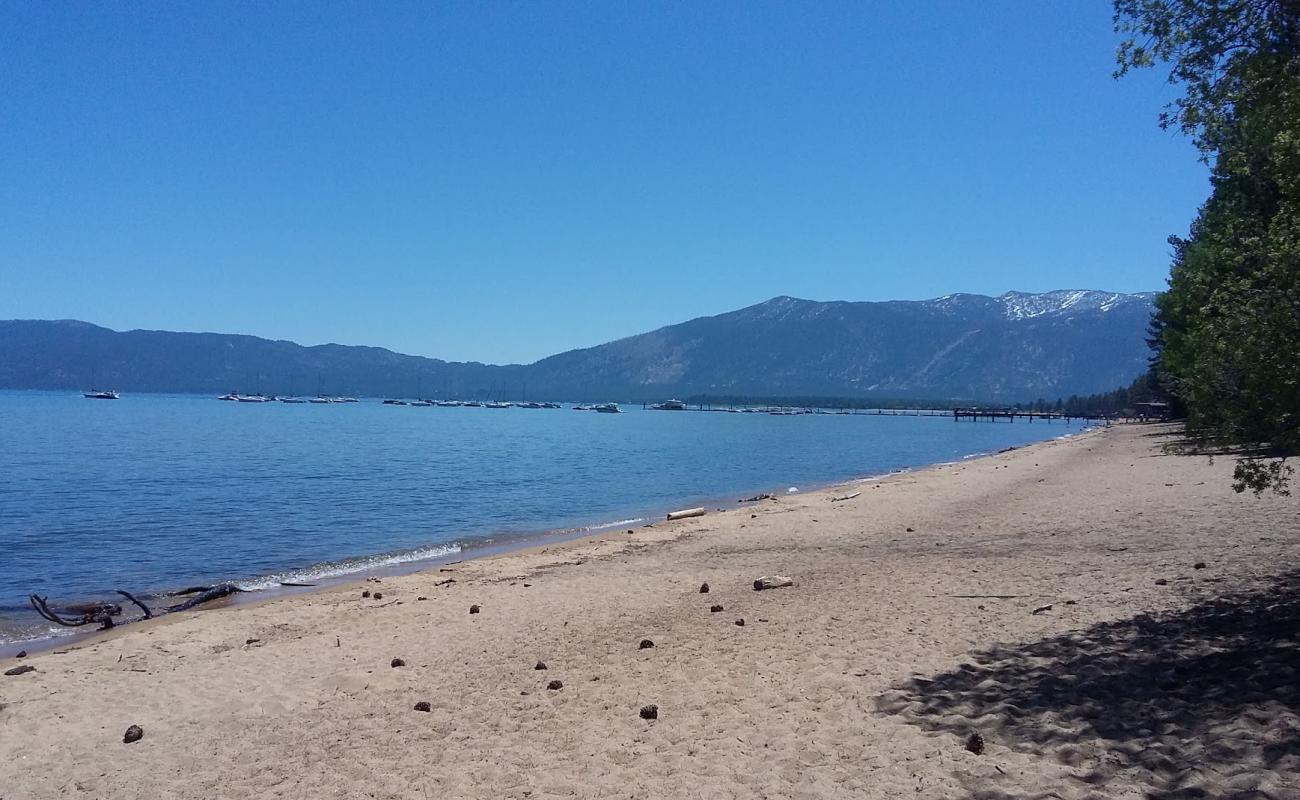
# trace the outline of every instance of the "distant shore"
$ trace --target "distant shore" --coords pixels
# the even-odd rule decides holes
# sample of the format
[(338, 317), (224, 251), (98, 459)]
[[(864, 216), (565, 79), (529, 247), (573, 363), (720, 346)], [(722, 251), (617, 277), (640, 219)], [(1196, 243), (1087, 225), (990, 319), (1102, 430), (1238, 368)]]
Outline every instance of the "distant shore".
[[(954, 797), (974, 794), (1102, 796), (1194, 786), (1212, 795), (1254, 787), (1274, 797), (1300, 791), (1293, 765), (1269, 746), (1300, 730), (1295, 691), (1269, 672), (1284, 666), (1254, 634), (1261, 623), (1300, 619), (1288, 569), (1300, 553), (1300, 503), (1291, 498), (1235, 496), (1228, 487), (1231, 463), (1160, 453), (1178, 432), (1170, 426), (1119, 426), (978, 459), (772, 499), (699, 518), (583, 537), (419, 572), (125, 628), (119, 634), (0, 665), (36, 668), (0, 681), (0, 784), (16, 797), (370, 797), (751, 796)], [(793, 577), (793, 587), (756, 592), (751, 582), (774, 574)], [(141, 725), (143, 740), (122, 744), (127, 726)]]

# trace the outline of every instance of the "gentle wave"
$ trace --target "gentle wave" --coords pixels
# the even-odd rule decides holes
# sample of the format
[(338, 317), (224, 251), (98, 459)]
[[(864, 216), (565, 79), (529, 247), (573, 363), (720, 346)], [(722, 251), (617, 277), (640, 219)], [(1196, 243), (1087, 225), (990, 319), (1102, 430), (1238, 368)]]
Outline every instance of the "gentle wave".
[(399, 552), (355, 558), (337, 562), (329, 562), (305, 568), (273, 573), (248, 580), (231, 582), (243, 591), (255, 591), (278, 587), (287, 583), (307, 583), (390, 567), (407, 563), (431, 560), (461, 553), (460, 544), (453, 543)]
[(580, 532), (588, 532), (620, 527), (637, 524), (646, 521), (642, 516), (636, 518), (632, 518), (593, 524), (579, 527), (573, 530)]

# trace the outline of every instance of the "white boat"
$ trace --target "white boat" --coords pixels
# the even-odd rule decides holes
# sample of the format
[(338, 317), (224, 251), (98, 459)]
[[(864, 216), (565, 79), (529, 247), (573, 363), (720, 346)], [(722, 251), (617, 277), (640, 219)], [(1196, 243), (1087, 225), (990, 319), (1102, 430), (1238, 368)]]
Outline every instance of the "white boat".
[(431, 407), (435, 404), (431, 401), (427, 400), (414, 400), (408, 404), (415, 407)]
[(224, 401), (236, 401), (238, 398), (238, 394), (231, 392), (224, 395), (218, 397), (217, 399)]
[(579, 411), (587, 411), (592, 410), (592, 407), (585, 404), (579, 404), (572, 407), (572, 410)]
[(686, 410), (687, 406), (685, 402), (675, 399), (671, 399), (658, 404), (653, 405), (652, 408), (658, 410)]
[(108, 399), (113, 400), (120, 399), (119, 395), (116, 391), (108, 390), (102, 391), (98, 390), (88, 392), (84, 392), (83, 397), (90, 399)]
[(243, 403), (265, 403), (270, 401), (270, 399), (261, 395), (236, 395), (236, 401)]
[(615, 403), (611, 402), (609, 403), (599, 404), (594, 406), (592, 409), (600, 413), (622, 413), (620, 407)]
[(331, 399), (332, 402), (341, 403), (357, 403), (360, 401), (356, 398), (350, 397), (337, 397)]
[(498, 401), (491, 402), (484, 403), (484, 408), (503, 409), (512, 407), (512, 403)]
[(463, 405), (460, 401), (452, 400), (446, 400), (444, 401), (438, 401), (434, 404), (440, 407), (459, 407)]
[(408, 401), (397, 399), (387, 399), (382, 401), (383, 405), (404, 406), (409, 405)]
[(294, 404), (302, 404), (307, 402), (306, 400), (299, 398), (290, 396), (292, 397), (282, 397), (278, 398), (279, 402)]

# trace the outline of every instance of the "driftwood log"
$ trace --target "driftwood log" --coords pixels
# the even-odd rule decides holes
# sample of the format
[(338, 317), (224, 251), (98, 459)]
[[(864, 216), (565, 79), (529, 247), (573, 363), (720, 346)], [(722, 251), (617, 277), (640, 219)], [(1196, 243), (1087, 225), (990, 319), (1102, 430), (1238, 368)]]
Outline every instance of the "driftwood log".
[(669, 521), (704, 516), (706, 512), (705, 508), (700, 507), (671, 512), (666, 515), (666, 519)]
[[(62, 605), (57, 610), (49, 604), (48, 597), (33, 594), (29, 596), (29, 601), (34, 610), (46, 620), (65, 627), (79, 627), (96, 624), (99, 630), (107, 630), (116, 626), (153, 618), (157, 615), (150, 607), (129, 592), (117, 589), (117, 593), (142, 610), (141, 616), (125, 619), (113, 619), (124, 614), (121, 604), (106, 602)], [(160, 613), (169, 613), (188, 610), (205, 603), (243, 591), (231, 583), (212, 586), (189, 587), (174, 594), (179, 595), (193, 595), (190, 599), (178, 604), (165, 607)]]
[(764, 576), (757, 579), (753, 582), (753, 589), (757, 591), (794, 586), (794, 582), (792, 578), (784, 576)]

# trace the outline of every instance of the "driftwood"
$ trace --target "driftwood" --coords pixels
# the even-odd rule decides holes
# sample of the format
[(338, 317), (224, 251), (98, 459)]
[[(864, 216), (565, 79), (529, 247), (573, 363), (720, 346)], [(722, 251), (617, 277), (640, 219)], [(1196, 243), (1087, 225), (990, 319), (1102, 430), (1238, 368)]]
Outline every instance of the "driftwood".
[(794, 582), (792, 578), (784, 576), (764, 576), (757, 579), (753, 582), (753, 587), (755, 591), (787, 587), (792, 586)]
[(844, 496), (838, 497), (832, 497), (830, 502), (840, 502), (854, 499), (861, 495), (861, 491)]
[[(119, 604), (106, 602), (64, 605), (57, 611), (50, 605), (48, 598), (34, 594), (29, 596), (29, 601), (34, 610), (46, 620), (65, 627), (79, 627), (98, 624), (98, 630), (107, 630), (116, 626), (153, 618), (157, 615), (142, 601), (130, 593), (123, 590), (116, 590), (118, 594), (127, 599), (142, 611), (142, 615), (134, 618), (114, 620), (122, 615), (124, 609)], [(242, 590), (232, 584), (221, 584), (216, 586), (205, 586), (189, 587), (174, 594), (181, 595), (195, 595), (187, 601), (163, 608), (162, 614), (188, 610), (207, 602), (224, 597)]]
[(665, 518), (669, 521), (704, 516), (707, 511), (702, 507), (686, 509), (668, 513)]
[(170, 613), (188, 610), (205, 603), (244, 591), (232, 584), (227, 583), (209, 587), (196, 587), (200, 590), (191, 599), (179, 604), (167, 607), (165, 610)]

